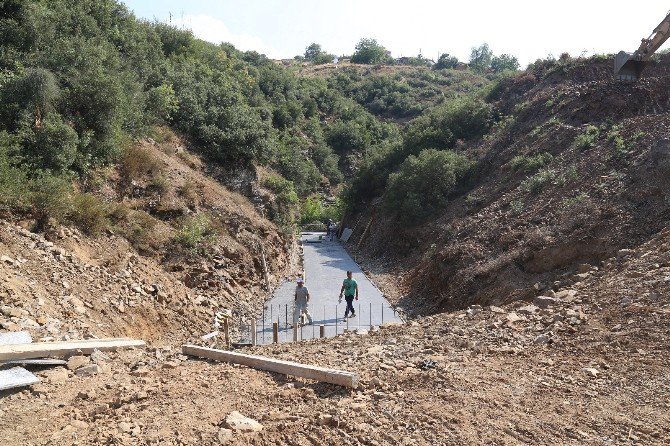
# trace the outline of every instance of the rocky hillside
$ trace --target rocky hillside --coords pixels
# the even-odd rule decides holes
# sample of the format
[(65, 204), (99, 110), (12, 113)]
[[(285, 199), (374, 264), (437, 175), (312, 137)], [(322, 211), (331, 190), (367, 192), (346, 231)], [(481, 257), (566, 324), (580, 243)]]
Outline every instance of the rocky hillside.
[(477, 167), (462, 188), (452, 196), (441, 214), (420, 225), (397, 224), (397, 215), (379, 202), (372, 202), (348, 220), (354, 230), (353, 245), (372, 273), (380, 274), (379, 279), (400, 277), (404, 288), (394, 298), (400, 306), (425, 313), (461, 308), (474, 304), (499, 304), (518, 299), (530, 299), (546, 290), (579, 282), (579, 265), (586, 263), (599, 267), (620, 249), (637, 247), (666, 227), (670, 210), (670, 126), (669, 78), (665, 75), (670, 64), (667, 56), (648, 70), (646, 78), (636, 83), (619, 83), (612, 78), (610, 60), (562, 60), (537, 63), (525, 72), (501, 81), (488, 95), (487, 100), (503, 116), (483, 138), (462, 144), (458, 151), (477, 161)]
[[(83, 337), (132, 336), (150, 340), (177, 340), (201, 335), (209, 331), (216, 309), (226, 308), (247, 316), (257, 312), (268, 293), (296, 264), (293, 241), (274, 224), (262, 217), (261, 212), (246, 198), (225, 188), (205, 172), (203, 165), (182, 140), (173, 135), (160, 144), (151, 139), (138, 143), (129, 153), (152, 168), (148, 171), (135, 172), (127, 179), (128, 169), (136, 164), (129, 160), (101, 173), (98, 181), (88, 185), (91, 207), (105, 206), (112, 218), (106, 231), (91, 235), (75, 227), (58, 226), (43, 234), (31, 232), (33, 220), (3, 221), (0, 233), (2, 315), (0, 327), (12, 331), (28, 328), (35, 338), (74, 339)], [(272, 195), (259, 189), (259, 197), (271, 200)], [(97, 224), (97, 218), (91, 218), (91, 224)]]

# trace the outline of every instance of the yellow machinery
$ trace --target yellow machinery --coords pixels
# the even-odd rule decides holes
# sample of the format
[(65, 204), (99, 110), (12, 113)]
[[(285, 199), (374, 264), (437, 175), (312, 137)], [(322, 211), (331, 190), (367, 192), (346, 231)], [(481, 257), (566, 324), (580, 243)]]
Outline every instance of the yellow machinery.
[(623, 51), (619, 52), (616, 56), (614, 64), (614, 73), (618, 80), (622, 80), (635, 81), (639, 79), (643, 70), (649, 62), (653, 55), (670, 36), (670, 11), (662, 22), (656, 27), (650, 37), (642, 40), (640, 47), (633, 54)]

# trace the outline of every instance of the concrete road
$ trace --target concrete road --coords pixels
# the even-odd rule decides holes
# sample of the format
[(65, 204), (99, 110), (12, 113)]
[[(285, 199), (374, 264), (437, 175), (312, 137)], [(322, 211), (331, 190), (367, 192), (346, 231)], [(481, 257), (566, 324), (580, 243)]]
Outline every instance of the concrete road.
[[(356, 329), (367, 330), (371, 327), (392, 321), (403, 322), (375, 286), (362, 272), (360, 268), (348, 254), (340, 242), (326, 240), (325, 233), (302, 233), (301, 238), (304, 253), (305, 283), (310, 293), (309, 310), (313, 319), (313, 325), (306, 325), (299, 329), (298, 339), (308, 339), (319, 336), (319, 326), (324, 324), (327, 338), (343, 333), (345, 329)], [(279, 342), (291, 342), (293, 338), (293, 329), (289, 328), (293, 320), (293, 305), (296, 282), (284, 282), (275, 292), (272, 299), (266, 303), (264, 314), (257, 326), (257, 340), (259, 344), (272, 342), (272, 322), (279, 322)], [(351, 270), (359, 288), (359, 300), (354, 302), (356, 318), (343, 319), (346, 304), (344, 300), (338, 304), (338, 297), (347, 270)]]

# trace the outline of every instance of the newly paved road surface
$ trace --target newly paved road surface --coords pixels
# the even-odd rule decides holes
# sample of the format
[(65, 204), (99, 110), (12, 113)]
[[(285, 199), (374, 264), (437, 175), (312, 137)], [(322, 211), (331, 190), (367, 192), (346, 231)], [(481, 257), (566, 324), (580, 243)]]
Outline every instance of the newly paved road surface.
[[(326, 240), (325, 233), (302, 233), (301, 238), (304, 254), (305, 282), (310, 294), (309, 310), (313, 319), (313, 325), (306, 325), (299, 330), (298, 338), (307, 339), (319, 336), (319, 325), (325, 325), (326, 336), (331, 337), (337, 333), (341, 334), (346, 328), (366, 330), (373, 326), (393, 321), (401, 322), (400, 318), (375, 286), (362, 272), (360, 268), (348, 254), (340, 242)], [(279, 322), (279, 342), (291, 342), (293, 338), (293, 329), (287, 327), (293, 322), (293, 305), (296, 282), (283, 283), (275, 292), (272, 299), (265, 305), (263, 328), (263, 317), (257, 324), (257, 340), (259, 344), (272, 342), (272, 322)], [(338, 304), (338, 296), (347, 270), (351, 270), (359, 288), (359, 300), (354, 302), (356, 317), (343, 320), (346, 304), (344, 300)]]

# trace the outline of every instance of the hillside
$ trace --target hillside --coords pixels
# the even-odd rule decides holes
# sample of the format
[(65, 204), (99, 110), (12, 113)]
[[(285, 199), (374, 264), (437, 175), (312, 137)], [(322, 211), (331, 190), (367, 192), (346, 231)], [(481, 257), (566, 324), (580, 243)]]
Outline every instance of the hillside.
[(485, 76), (466, 70), (444, 69), (433, 69), (429, 67), (394, 65), (366, 65), (341, 62), (336, 65), (331, 64), (301, 66), (295, 73), (302, 77), (318, 77), (326, 79), (331, 87), (365, 107), (369, 112), (381, 118), (403, 124), (430, 108), (462, 96), (478, 92), (490, 85), (494, 75)]
[[(123, 175), (124, 164), (106, 174), (107, 182), (98, 182), (91, 192), (92, 206), (101, 206), (98, 196), (116, 204), (110, 212), (112, 221), (106, 230), (93, 237), (75, 227), (63, 227), (40, 234), (29, 231), (31, 220), (3, 221), (0, 236), (2, 256), (2, 315), (0, 326), (9, 331), (29, 330), (35, 338), (134, 336), (158, 342), (191, 339), (209, 331), (214, 314), (218, 309), (227, 308), (247, 318), (258, 312), (267, 293), (297, 266), (297, 252), (292, 239), (260, 214), (247, 198), (228, 190), (203, 172), (200, 159), (189, 152), (178, 138), (159, 144), (152, 140), (139, 143), (133, 155), (152, 160), (156, 172), (132, 179), (132, 193), (128, 192), (116, 175)], [(158, 191), (154, 185), (157, 177), (167, 185)], [(91, 217), (91, 225), (98, 221)]]
[(525, 72), (501, 81), (488, 95), (487, 102), (503, 116), (485, 136), (459, 146), (458, 152), (477, 162), (475, 168), (441, 210), (423, 223), (397, 223), (396, 214), (381, 201), (371, 202), (349, 220), (354, 229), (353, 243), (372, 272), (403, 276), (400, 289), (393, 291), (400, 306), (425, 313), (463, 308), (473, 304), (499, 304), (518, 299), (529, 299), (545, 290), (580, 281), (580, 265), (589, 264), (598, 267), (620, 249), (636, 247), (667, 226), (668, 210), (668, 103), (667, 57), (650, 69), (647, 78), (637, 83), (622, 83), (612, 80), (609, 61), (597, 59), (538, 63)]

